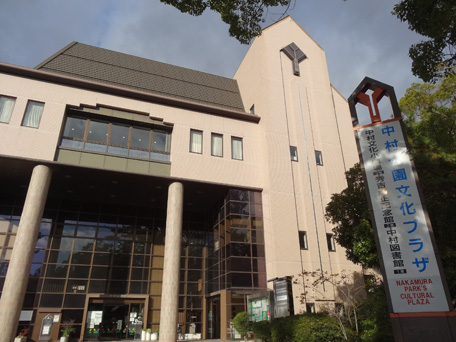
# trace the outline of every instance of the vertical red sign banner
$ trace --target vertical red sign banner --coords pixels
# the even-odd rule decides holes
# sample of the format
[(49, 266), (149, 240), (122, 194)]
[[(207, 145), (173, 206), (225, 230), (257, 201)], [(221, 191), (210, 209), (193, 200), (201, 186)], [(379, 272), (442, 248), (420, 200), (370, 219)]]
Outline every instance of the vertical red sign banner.
[[(431, 226), (424, 203), (407, 140), (404, 126), (393, 87), (366, 77), (349, 98), (349, 102), (353, 125), (366, 187), (366, 193), (370, 206), (382, 272), (387, 290), (389, 306), (397, 341), (428, 341), (431, 335), (435, 341), (456, 341), (455, 317), (436, 248)], [(389, 98), (393, 115), (383, 120), (379, 111), (379, 101), (385, 96)], [(360, 104), (367, 107), (371, 122), (360, 126), (356, 104)], [(428, 329), (428, 325), (435, 328)]]

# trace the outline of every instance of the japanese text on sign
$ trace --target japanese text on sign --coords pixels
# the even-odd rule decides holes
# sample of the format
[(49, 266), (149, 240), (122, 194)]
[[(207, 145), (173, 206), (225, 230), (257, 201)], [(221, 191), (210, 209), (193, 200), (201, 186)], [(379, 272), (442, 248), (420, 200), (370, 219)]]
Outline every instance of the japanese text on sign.
[(399, 121), (392, 121), (385, 123), (363, 127), (357, 131), (370, 195), (380, 244), (394, 312), (420, 312), (445, 311), (449, 310), (442, 284), (426, 220), (419, 196), (415, 178)]

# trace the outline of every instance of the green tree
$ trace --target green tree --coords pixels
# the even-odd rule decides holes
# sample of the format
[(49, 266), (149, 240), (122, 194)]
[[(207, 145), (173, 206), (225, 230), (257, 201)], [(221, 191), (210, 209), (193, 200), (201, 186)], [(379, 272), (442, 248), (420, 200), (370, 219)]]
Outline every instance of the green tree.
[(233, 325), (237, 332), (246, 340), (246, 336), (250, 328), (250, 324), (248, 320), (248, 313), (244, 311), (237, 314), (233, 319)]
[(337, 226), (333, 229), (335, 239), (337, 243), (345, 248), (347, 258), (353, 262), (361, 265), (365, 268), (372, 268), (379, 267), (379, 264), (373, 231), (370, 219), (369, 208), (366, 199), (365, 188), (360, 165), (357, 164), (346, 172), (347, 188), (338, 194), (333, 194), (329, 203), (326, 208), (326, 219)]
[(243, 44), (249, 44), (252, 39), (260, 34), (261, 30), (261, 25), (265, 20), (265, 12), (273, 7), (284, 6), (285, 8), (283, 12), (285, 15), (293, 1), (291, 0), (239, 0), (235, 1), (231, 0), (159, 0), (162, 2), (174, 6), (182, 12), (197, 16), (201, 15), (208, 8), (220, 14), (222, 20), (230, 26), (229, 31), (230, 36), (234, 37)]
[(426, 82), (435, 82), (443, 75), (449, 75), (452, 71), (452, 67), (456, 65), (456, 2), (453, 0), (403, 0), (394, 6), (393, 13), (402, 21), (408, 23), (410, 29), (428, 38), (410, 47), (409, 55), (413, 61), (412, 66), (412, 73)]

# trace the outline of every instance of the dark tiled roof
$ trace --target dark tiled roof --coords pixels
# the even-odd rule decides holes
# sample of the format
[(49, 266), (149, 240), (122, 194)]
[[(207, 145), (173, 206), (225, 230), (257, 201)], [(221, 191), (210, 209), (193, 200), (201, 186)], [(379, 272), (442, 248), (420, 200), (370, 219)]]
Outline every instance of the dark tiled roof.
[(238, 111), (245, 112), (236, 80), (163, 63), (75, 42), (69, 45), (37, 66), (36, 69), (68, 76), (140, 91), (213, 106)]

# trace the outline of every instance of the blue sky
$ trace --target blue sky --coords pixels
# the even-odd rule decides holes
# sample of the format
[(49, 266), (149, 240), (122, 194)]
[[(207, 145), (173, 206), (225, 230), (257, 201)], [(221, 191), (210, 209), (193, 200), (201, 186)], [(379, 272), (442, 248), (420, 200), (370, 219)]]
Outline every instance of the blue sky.
[[(33, 67), (71, 42), (75, 41), (228, 77), (232, 77), (249, 46), (242, 45), (228, 35), (228, 26), (221, 21), (217, 13), (206, 11), (201, 17), (193, 17), (155, 0), (0, 0), (0, 62)], [(420, 81), (411, 74), (411, 61), (408, 55), (409, 46), (422, 38), (409, 30), (406, 23), (401, 23), (390, 11), (399, 0), (296, 0), (296, 4), (288, 13), (325, 49), (331, 82), (347, 98), (366, 75), (395, 87), (399, 99), (412, 82)], [(272, 9), (268, 15), (267, 25), (280, 18), (281, 9)]]

